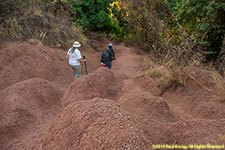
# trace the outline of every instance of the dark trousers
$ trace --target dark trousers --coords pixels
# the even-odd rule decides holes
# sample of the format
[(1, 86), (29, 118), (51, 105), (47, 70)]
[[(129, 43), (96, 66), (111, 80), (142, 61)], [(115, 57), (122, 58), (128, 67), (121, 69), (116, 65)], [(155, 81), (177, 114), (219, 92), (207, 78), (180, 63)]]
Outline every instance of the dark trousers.
[(108, 62), (104, 65), (110, 69), (112, 68), (112, 62), (110, 62), (112, 61)]

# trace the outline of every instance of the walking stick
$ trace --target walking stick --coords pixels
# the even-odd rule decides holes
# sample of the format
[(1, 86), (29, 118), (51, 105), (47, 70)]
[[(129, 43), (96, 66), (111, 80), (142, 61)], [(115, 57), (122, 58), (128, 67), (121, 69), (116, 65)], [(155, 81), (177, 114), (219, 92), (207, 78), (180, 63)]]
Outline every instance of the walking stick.
[[(86, 61), (84, 61), (86, 74), (88, 74), (87, 69)], [(83, 56), (83, 59), (85, 59), (85, 56)]]

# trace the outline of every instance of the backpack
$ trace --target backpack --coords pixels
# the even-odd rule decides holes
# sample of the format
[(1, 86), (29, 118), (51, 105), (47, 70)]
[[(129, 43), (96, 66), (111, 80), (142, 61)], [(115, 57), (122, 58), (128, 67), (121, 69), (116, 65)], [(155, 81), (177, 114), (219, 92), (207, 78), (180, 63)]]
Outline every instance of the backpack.
[(105, 62), (104, 63), (109, 61), (110, 59), (110, 57), (109, 50), (104, 50), (104, 52), (102, 54), (101, 58), (101, 62)]

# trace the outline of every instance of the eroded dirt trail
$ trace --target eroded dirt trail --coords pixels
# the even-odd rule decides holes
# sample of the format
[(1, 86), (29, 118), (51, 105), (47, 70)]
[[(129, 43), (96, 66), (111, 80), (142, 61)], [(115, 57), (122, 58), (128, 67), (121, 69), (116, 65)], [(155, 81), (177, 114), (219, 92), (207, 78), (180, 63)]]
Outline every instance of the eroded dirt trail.
[[(116, 78), (117, 92), (117, 96), (113, 98), (119, 106), (126, 111), (136, 120), (138, 125), (148, 134), (151, 140), (152, 144), (178, 143), (183, 144), (190, 144), (195, 141), (199, 143), (217, 143), (224, 143), (223, 137), (225, 137), (225, 133), (220, 131), (221, 129), (225, 130), (225, 121), (223, 115), (225, 111), (219, 111), (225, 108), (224, 104), (217, 102), (210, 102), (204, 90), (201, 90), (201, 87), (196, 86), (194, 82), (189, 80), (188, 90), (180, 88), (167, 91), (161, 96), (157, 94), (160, 89), (155, 84), (154, 80), (144, 75), (143, 69), (145, 56), (137, 55), (134, 49), (126, 47), (123, 43), (118, 45), (114, 45), (116, 52), (117, 60), (113, 62), (112, 72)], [(210, 87), (209, 76), (210, 72), (192, 69), (190, 72), (199, 76), (207, 87)], [(212, 120), (212, 116), (221, 120), (216, 121)], [(220, 133), (220, 138), (216, 137), (213, 139), (212, 137)], [(207, 128), (213, 128), (217, 132), (213, 132)], [(200, 138), (199, 135), (206, 135), (205, 138)], [(196, 131), (198, 135), (193, 136)], [(218, 124), (215, 128), (213, 125)], [(192, 134), (192, 138), (188, 136)], [(177, 133), (176, 130), (180, 130)], [(145, 76), (145, 78), (141, 77)]]
[[(118, 89), (118, 86), (121, 86), (121, 83), (126, 80), (135, 81), (135, 79), (141, 77), (139, 76), (143, 76), (144, 72), (142, 72), (145, 61), (146, 56), (142, 56), (135, 53), (135, 49), (131, 47), (127, 47), (122, 43), (118, 45), (114, 45), (114, 47), (116, 55), (117, 61), (116, 59), (113, 63), (112, 71), (114, 75), (116, 78), (116, 83)], [(179, 100), (183, 97), (178, 97), (175, 93), (174, 96), (170, 95), (163, 95), (163, 97), (168, 105), (171, 111), (177, 118), (184, 119), (182, 120), (193, 118), (192, 114), (188, 112), (187, 107), (187, 105), (183, 103)], [(152, 94), (152, 95), (156, 95), (156, 93), (155, 93), (150, 89), (143, 88), (142, 90)], [(129, 85), (132, 86), (140, 86), (134, 83), (134, 85)], [(145, 116), (146, 119), (149, 116)], [(173, 97), (172, 99), (168, 97)], [(135, 92), (139, 92), (141, 91), (137, 91)], [(130, 107), (134, 107), (136, 106), (132, 106)], [(129, 88), (132, 89), (132, 87)], [(169, 98), (169, 100), (166, 99)]]
[(122, 44), (116, 45), (114, 45), (115, 52), (116, 54), (116, 58), (117, 58), (113, 63), (112, 72), (114, 73), (115, 77), (119, 79), (120, 80), (132, 78), (136, 77), (138, 75), (140, 68), (140, 64), (144, 62), (143, 61), (141, 62), (141, 57), (135, 54), (133, 48), (125, 47), (123, 43)]
[[(2, 86), (0, 90), (0, 149), (5, 150), (53, 150), (72, 149), (76, 150), (91, 149), (118, 149), (151, 150), (151, 144), (175, 144), (185, 145), (197, 143), (204, 144), (220, 144), (224, 142), (221, 137), (225, 137), (225, 125), (224, 117), (225, 113), (224, 105), (216, 102), (209, 102), (204, 99), (204, 95), (200, 96), (195, 92), (198, 88), (186, 92), (186, 96), (180, 91), (166, 91), (161, 97), (159, 93), (161, 89), (152, 77), (146, 76), (143, 68), (145, 56), (136, 54), (134, 48), (125, 46), (124, 43), (117, 44), (113, 43), (117, 60), (113, 61), (112, 69), (100, 68), (100, 58), (101, 52), (93, 50), (85, 51), (89, 71), (89, 75), (83, 75), (77, 80), (73, 81), (72, 69), (67, 65), (65, 58), (66, 52), (45, 47), (33, 46), (26, 43), (16, 43), (0, 50), (0, 61), (3, 66), (0, 66), (0, 76), (6, 80), (1, 80)], [(12, 73), (7, 71), (15, 68), (19, 68), (14, 71), (24, 78), (14, 78)], [(100, 41), (101, 45), (107, 45), (110, 41), (104, 39)], [(15, 44), (18, 50), (14, 51)], [(106, 47), (98, 47), (103, 50)], [(219, 120), (212, 120), (214, 118)]]

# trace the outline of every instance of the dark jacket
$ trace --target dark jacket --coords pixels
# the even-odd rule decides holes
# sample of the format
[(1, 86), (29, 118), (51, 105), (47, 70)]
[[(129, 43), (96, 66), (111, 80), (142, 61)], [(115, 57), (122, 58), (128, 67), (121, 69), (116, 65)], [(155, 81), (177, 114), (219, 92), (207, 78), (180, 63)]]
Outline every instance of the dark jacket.
[(105, 64), (106, 63), (113, 62), (111, 61), (115, 60), (115, 54), (113, 49), (111, 48), (112, 49), (108, 49), (103, 52), (104, 54), (105, 52), (106, 51), (109, 55), (110, 56), (106, 59), (101, 58), (101, 62)]

